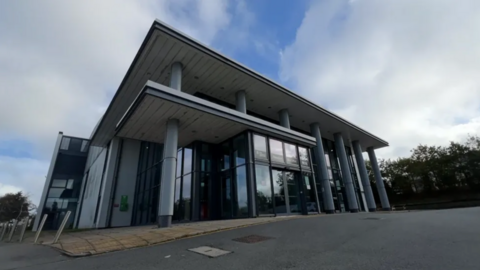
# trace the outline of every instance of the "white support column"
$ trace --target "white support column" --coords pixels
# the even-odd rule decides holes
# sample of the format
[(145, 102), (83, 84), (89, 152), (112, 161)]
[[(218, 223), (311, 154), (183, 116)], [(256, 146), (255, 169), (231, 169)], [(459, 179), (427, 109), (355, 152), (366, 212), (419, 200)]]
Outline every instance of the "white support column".
[(174, 206), (175, 181), (176, 173), (178, 138), (178, 131), (179, 121), (176, 119), (170, 119), (167, 123), (166, 137), (164, 143), (164, 155), (163, 159), (160, 194), (158, 220), (158, 227), (170, 227), (172, 219)]
[(362, 184), (366, 199), (368, 210), (368, 211), (372, 212), (376, 211), (376, 205), (371, 187), (370, 182), (366, 168), (365, 163), (362, 152), (362, 149), (360, 144), (359, 141), (356, 141), (352, 142), (352, 148), (354, 151), (356, 162), (358, 166), (358, 170), (360, 178), (361, 178)]
[(241, 90), (236, 93), (236, 110), (238, 111), (246, 114), (247, 113), (246, 104), (246, 94), (244, 90)]
[(322, 192), (325, 212), (328, 214), (331, 214), (335, 213), (335, 209), (333, 199), (331, 187), (330, 183), (330, 179), (328, 177), (328, 171), (326, 163), (321, 134), (320, 127), (318, 123), (314, 123), (310, 125), (312, 136), (316, 138), (317, 145), (314, 149), (317, 162), (318, 170), (318, 175), (317, 179), (322, 185)]
[[(175, 184), (177, 157), (179, 119), (168, 119), (166, 126), (166, 132), (164, 144), (162, 170), (159, 205), (158, 210), (158, 227), (171, 227), (174, 205)], [(170, 87), (175, 89), (181, 91), (182, 63), (177, 62), (172, 65)]]
[(288, 109), (283, 109), (279, 111), (279, 117), (280, 125), (286, 128), (290, 129), (290, 127), (289, 114)]
[(173, 63), (171, 68), (170, 87), (172, 88), (181, 91), (182, 75), (182, 71), (183, 67), (182, 63), (178, 62), (174, 62), (176, 63)]
[[(352, 152), (352, 157), (353, 157), (352, 161), (356, 176), (357, 176), (357, 184), (360, 190), (361, 195), (361, 199), (365, 208), (365, 212), (370, 212), (368, 206), (367, 201), (365, 195), (365, 191), (362, 183), (362, 179), (357, 162), (356, 158), (356, 154), (351, 140), (348, 141), (350, 142), (349, 146)], [(361, 211), (361, 207), (359, 204), (359, 211)]]
[(343, 138), (341, 133), (335, 133), (334, 136), (336, 151), (337, 155), (339, 159), (342, 173), (342, 177), (344, 185), (346, 190), (349, 208), (350, 212), (354, 213), (358, 212), (358, 204), (356, 199), (355, 190), (353, 185), (352, 178), (346, 154)]
[(374, 150), (371, 146), (367, 150), (371, 164), (373, 172), (375, 176), (376, 183), (377, 189), (381, 202), (382, 206), (382, 210), (386, 211), (390, 211), (391, 209), (389, 202), (388, 196), (386, 192), (383, 180)]

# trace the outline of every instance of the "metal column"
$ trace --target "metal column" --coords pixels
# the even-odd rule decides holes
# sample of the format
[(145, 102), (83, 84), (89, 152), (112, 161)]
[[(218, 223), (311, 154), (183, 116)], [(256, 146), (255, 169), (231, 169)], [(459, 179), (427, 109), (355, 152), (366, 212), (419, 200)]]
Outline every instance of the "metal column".
[(283, 109), (279, 111), (279, 117), (280, 125), (286, 128), (290, 129), (289, 114), (287, 109)]
[(373, 172), (374, 172), (376, 183), (378, 193), (381, 201), (382, 209), (386, 211), (390, 211), (391, 209), (389, 202), (388, 196), (386, 192), (382, 176), (381, 175), (376, 156), (373, 147), (368, 147), (367, 150), (371, 164)]
[(352, 178), (349, 164), (347, 158), (344, 142), (341, 133), (335, 133), (334, 136), (336, 150), (340, 163), (342, 174), (342, 176), (346, 191), (349, 205), (349, 209), (352, 214), (358, 212), (358, 206), (354, 188), (352, 181)]
[[(168, 119), (166, 126), (166, 134), (164, 144), (161, 183), (158, 216), (158, 227), (171, 227), (174, 205), (175, 182), (177, 159), (178, 137), (178, 131), (179, 123), (178, 119)], [(175, 89), (181, 91), (182, 64), (176, 61), (171, 68), (170, 87)]]
[(182, 73), (183, 65), (179, 62), (175, 62), (176, 63), (173, 63), (171, 68), (170, 87), (172, 88), (181, 91)]
[(333, 214), (335, 211), (330, 183), (330, 179), (328, 177), (327, 169), (321, 135), (320, 128), (318, 122), (310, 125), (312, 135), (316, 138), (317, 144), (315, 148), (315, 154), (317, 162), (318, 170), (318, 175), (317, 179), (321, 182), (322, 186), (322, 190), (325, 212), (328, 214)]
[(246, 94), (244, 90), (241, 90), (236, 93), (236, 110), (243, 113), (247, 113), (246, 104)]
[(376, 209), (376, 205), (370, 183), (363, 156), (361, 146), (359, 142), (360, 141), (353, 141), (352, 144), (357, 164), (364, 191), (365, 196), (366, 198), (368, 210), (373, 213)]

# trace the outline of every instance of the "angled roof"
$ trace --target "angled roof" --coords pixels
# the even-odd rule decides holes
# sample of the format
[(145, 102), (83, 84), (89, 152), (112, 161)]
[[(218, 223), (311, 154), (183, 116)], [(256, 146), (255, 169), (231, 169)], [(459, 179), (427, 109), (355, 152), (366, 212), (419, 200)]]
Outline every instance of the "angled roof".
[(290, 122), (292, 127), (309, 134), (309, 125), (314, 122), (318, 122), (322, 131), (322, 136), (333, 141), (333, 133), (342, 132), (346, 140), (359, 140), (363, 148), (369, 147), (378, 148), (388, 146), (387, 142), (331, 112), (243, 65), (227, 57), (160, 21), (156, 20), (152, 25), (133, 61), (104, 115), (94, 130), (91, 137), (92, 145), (101, 146), (106, 145), (115, 134), (115, 127), (145, 85), (149, 80), (167, 86), (169, 82), (171, 64), (178, 61), (182, 62), (184, 67), (182, 77), (182, 92), (193, 94), (201, 93), (226, 103), (235, 104), (235, 93), (239, 90), (244, 90), (247, 95), (247, 110), (271, 119), (278, 119), (278, 111), (287, 107), (291, 116)]

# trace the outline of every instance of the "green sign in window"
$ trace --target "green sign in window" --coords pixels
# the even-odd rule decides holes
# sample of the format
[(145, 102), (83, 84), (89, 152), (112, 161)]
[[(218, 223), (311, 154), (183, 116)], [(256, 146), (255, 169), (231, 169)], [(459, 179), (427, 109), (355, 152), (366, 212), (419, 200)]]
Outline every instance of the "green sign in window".
[(128, 196), (126, 195), (122, 195), (121, 198), (120, 207), (120, 211), (128, 211)]

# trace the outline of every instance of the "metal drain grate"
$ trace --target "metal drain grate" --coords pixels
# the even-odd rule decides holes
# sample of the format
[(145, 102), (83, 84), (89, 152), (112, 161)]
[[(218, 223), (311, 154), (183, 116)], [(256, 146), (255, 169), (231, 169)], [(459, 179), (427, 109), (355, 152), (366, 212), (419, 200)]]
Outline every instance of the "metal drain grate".
[(255, 243), (265, 241), (270, 239), (274, 239), (271, 237), (269, 237), (257, 235), (247, 235), (249, 236), (239, 237), (241, 238), (231, 239), (234, 241), (246, 243)]

